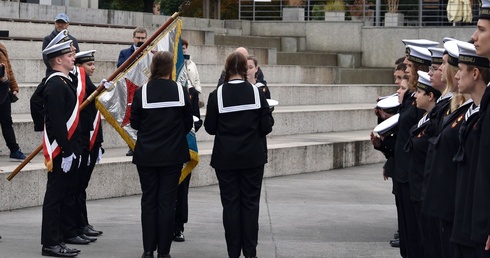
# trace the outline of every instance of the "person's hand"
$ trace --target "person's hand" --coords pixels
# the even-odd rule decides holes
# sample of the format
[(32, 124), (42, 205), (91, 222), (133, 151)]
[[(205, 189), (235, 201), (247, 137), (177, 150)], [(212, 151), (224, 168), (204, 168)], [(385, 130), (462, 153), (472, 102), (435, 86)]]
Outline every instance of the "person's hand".
[(383, 168), (383, 177), (384, 181), (388, 180), (389, 178), (386, 174), (386, 170), (387, 169)]
[(102, 148), (103, 147), (99, 148), (98, 155), (96, 162), (97, 165), (100, 161), (101, 161), (103, 153)]
[(487, 240), (485, 246), (485, 251), (489, 251), (490, 249), (490, 235), (488, 235)]
[(385, 120), (391, 117), (392, 116), (394, 115), (385, 112), (384, 110), (380, 109), (379, 108), (378, 115), (381, 119)]
[(90, 164), (91, 158), (89, 153), (87, 161), (87, 166), (91, 165)]
[(62, 160), (61, 167), (63, 171), (64, 172), (66, 173), (70, 171), (72, 164), (74, 158), (75, 160), (76, 156), (72, 153), (71, 155), (67, 157), (63, 157)]
[(371, 132), (370, 134), (370, 138), (372, 145), (376, 148), (380, 147), (381, 145), (381, 139), (377, 136), (373, 133), (375, 132)]
[(104, 89), (109, 89), (113, 83), (112, 81), (107, 81), (106, 79), (102, 79), (99, 85), (102, 85), (106, 88)]

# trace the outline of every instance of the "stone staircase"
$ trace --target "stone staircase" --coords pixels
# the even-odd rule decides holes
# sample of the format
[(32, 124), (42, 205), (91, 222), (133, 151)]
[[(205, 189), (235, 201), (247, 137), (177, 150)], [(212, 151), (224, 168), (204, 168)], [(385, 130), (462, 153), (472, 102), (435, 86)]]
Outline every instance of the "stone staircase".
[[(192, 28), (187, 31), (185, 20), (183, 36), (192, 43), (188, 50), (198, 67), (203, 88), (202, 99), (206, 102), (208, 94), (215, 89), (226, 56), (239, 45), (247, 47), (259, 60), (274, 99), (278, 100), (280, 104), (274, 111), (275, 124), (273, 132), (268, 138), (269, 162), (266, 166), (265, 177), (321, 171), (337, 168), (380, 162), (385, 158), (371, 147), (369, 141), (369, 132), (377, 123), (372, 111), (376, 97), (393, 93), (391, 69), (340, 67), (338, 53), (310, 53), (306, 54), (281, 52), (275, 37), (268, 38), (249, 36), (245, 44), (239, 44), (237, 38), (214, 34), (214, 40), (209, 39), (209, 28)], [(44, 75), (45, 67), (41, 57), (42, 38), (53, 30), (53, 25), (49, 23), (31, 23), (27, 21), (6, 21), (0, 19), (0, 30), (10, 29), (10, 36), (17, 39), (0, 39), (7, 47), (16, 77), (20, 84), (19, 101), (12, 105), (14, 128), (20, 146), (25, 153), (29, 153), (41, 143), (41, 135), (33, 130), (33, 125), (29, 112), (29, 98)], [(92, 199), (116, 197), (141, 193), (136, 168), (131, 162), (131, 158), (124, 156), (127, 146), (111, 126), (103, 121), (105, 153), (101, 164), (97, 165), (89, 187), (88, 197)], [(41, 154), (37, 155), (12, 181), (7, 181), (6, 176), (14, 170), (18, 163), (8, 162), (8, 151), (2, 139), (0, 143), (0, 201), (0, 211), (41, 205), (45, 190), (46, 176)], [(79, 39), (81, 50), (96, 49), (96, 72), (92, 79), (95, 83), (115, 72), (119, 51), (129, 46), (133, 28), (110, 28), (81, 24), (69, 27), (70, 32)], [(217, 183), (213, 170), (209, 165), (213, 138), (202, 129), (197, 134), (201, 162), (192, 174), (191, 186), (199, 186)], [(200, 112), (205, 120), (205, 107)], [(361, 58), (361, 53), (357, 53), (354, 58)], [(207, 44), (212, 40), (218, 44)]]

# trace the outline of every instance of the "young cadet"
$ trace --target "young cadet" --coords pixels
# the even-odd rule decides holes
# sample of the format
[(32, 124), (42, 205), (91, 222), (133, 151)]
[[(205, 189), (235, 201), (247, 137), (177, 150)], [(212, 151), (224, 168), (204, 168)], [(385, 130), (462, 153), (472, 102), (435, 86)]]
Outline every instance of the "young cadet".
[[(102, 231), (95, 230), (89, 223), (86, 202), (86, 190), (96, 163), (98, 163), (102, 157), (103, 150), (102, 147), (103, 138), (100, 112), (95, 108), (95, 101), (91, 101), (80, 113), (80, 121), (82, 145), (82, 150), (81, 163), (79, 169), (79, 190), (78, 199), (81, 211), (81, 218), (79, 226), (79, 233), (82, 238), (94, 242), (97, 238), (90, 238), (102, 234)], [(84, 79), (85, 83), (85, 98), (91, 95), (97, 88), (92, 82), (90, 78), (93, 74), (95, 70), (95, 54), (96, 50), (90, 50), (77, 53), (75, 63), (79, 70), (84, 70), (86, 75)]]
[[(490, 138), (488, 134), (490, 130), (490, 89), (488, 86), (489, 81), (486, 80), (487, 86), (481, 101), (480, 110), (481, 110), (480, 127), (480, 134), (479, 148), (477, 153), (478, 161), (476, 172), (475, 195), (474, 199), (472, 233), (471, 237), (477, 244), (477, 252), (484, 252), (486, 258), (490, 252), (490, 209), (488, 201), (490, 198), (490, 175), (489, 171), (490, 165), (488, 155), (490, 144)], [(478, 23), (478, 27), (472, 36), (477, 55), (490, 59), (490, 1), (483, 0)]]
[[(452, 231), (452, 226), (454, 218), (454, 210), (456, 183), (457, 164), (452, 160), (459, 147), (459, 130), (467, 110), (472, 103), (472, 100), (468, 100), (460, 105), (457, 109), (451, 112), (451, 104), (452, 90), (448, 83), (444, 95), (439, 98), (437, 104), (444, 102), (439, 113), (439, 121), (435, 133), (429, 140), (430, 144), (426, 164), (426, 180), (424, 183), (424, 188), (425, 192), (422, 211), (435, 221), (437, 228), (437, 234), (431, 234), (429, 241), (434, 245), (440, 242), (440, 247), (434, 246), (434, 250), (439, 251), (434, 257), (453, 257), (454, 252), (450, 239)], [(457, 45), (452, 44), (445, 44), (445, 51), (450, 53), (454, 62), (459, 55)], [(440, 67), (444, 75), (449, 64), (447, 64), (447, 52)], [(443, 75), (443, 82), (446, 82), (446, 77)]]
[(394, 179), (397, 190), (399, 200), (400, 208), (399, 216), (401, 221), (400, 230), (400, 244), (406, 244), (408, 257), (422, 257), (422, 249), (420, 239), (420, 231), (418, 226), (414, 207), (410, 198), (409, 171), (410, 157), (410, 153), (406, 152), (404, 148), (410, 138), (410, 130), (422, 117), (425, 111), (417, 108), (414, 96), (414, 92), (417, 84), (417, 70), (423, 70), (427, 71), (431, 61), (430, 52), (425, 48), (407, 45), (406, 49), (407, 57), (407, 74), (410, 75), (408, 88), (403, 97), (403, 102), (400, 106), (400, 117), (398, 123), (398, 133), (396, 141), (394, 156), (395, 158), (395, 168)]
[[(480, 139), (482, 126), (480, 118), (480, 106), (483, 94), (490, 79), (489, 59), (483, 57), (477, 56), (474, 46), (468, 43), (462, 42), (458, 42), (459, 50), (459, 70), (456, 75), (458, 82), (458, 90), (462, 93), (470, 94), (474, 102), (466, 112), (463, 124), (462, 123), (459, 136), (460, 142), (460, 147), (454, 159), (458, 164), (456, 186), (455, 213), (451, 240), (454, 244), (455, 257), (489, 257), (489, 253), (485, 251), (484, 247), (486, 239), (479, 239), (476, 241), (472, 239), (473, 231), (472, 223), (476, 222), (473, 216), (486, 216), (486, 214), (474, 214), (473, 210), (474, 198), (478, 193), (475, 188), (476, 169), (479, 156)], [(476, 230), (486, 230), (484, 227)]]
[(267, 163), (267, 154), (266, 135), (272, 131), (273, 124), (272, 111), (263, 93), (256, 87), (246, 81), (247, 67), (247, 57), (236, 50), (227, 57), (225, 64), (225, 74), (224, 83), (211, 93), (209, 97), (204, 124), (206, 132), (215, 136), (211, 160), (211, 166), (215, 169), (219, 184), (221, 200), (223, 208), (223, 222), (229, 258), (239, 258), (242, 252), (246, 258), (256, 258), (256, 248), (258, 241), (258, 227), (260, 196), (265, 163)]
[(423, 199), (422, 194), (422, 189), (425, 173), (425, 167), (427, 152), (429, 144), (429, 136), (426, 132), (429, 128), (431, 120), (431, 112), (441, 94), (438, 90), (431, 86), (430, 78), (427, 72), (422, 71), (418, 71), (418, 80), (417, 89), (415, 95), (417, 108), (425, 110), (425, 114), (411, 130), (411, 137), (408, 146), (410, 150), (409, 177), (410, 197), (415, 208), (415, 213), (421, 236), (421, 242), (423, 249), (424, 257), (435, 257), (435, 252), (433, 246), (429, 245), (428, 236), (430, 230), (437, 231), (430, 228), (435, 227), (435, 223), (433, 223), (421, 212)]
[(77, 88), (69, 74), (74, 67), (75, 55), (72, 48), (70, 40), (46, 48), (43, 53), (47, 58), (51, 69), (49, 75), (45, 82), (43, 93), (45, 120), (45, 129), (43, 135), (43, 150), (48, 171), (46, 191), (43, 204), (42, 227), (41, 233), (42, 255), (62, 257), (72, 257), (77, 255), (77, 251), (66, 247), (61, 241), (65, 236), (61, 233), (69, 230), (65, 228), (75, 224), (75, 217), (61, 211), (72, 211), (77, 209), (75, 200), (76, 175), (79, 162), (79, 129), (78, 125), (79, 111), (79, 99), (77, 95)]

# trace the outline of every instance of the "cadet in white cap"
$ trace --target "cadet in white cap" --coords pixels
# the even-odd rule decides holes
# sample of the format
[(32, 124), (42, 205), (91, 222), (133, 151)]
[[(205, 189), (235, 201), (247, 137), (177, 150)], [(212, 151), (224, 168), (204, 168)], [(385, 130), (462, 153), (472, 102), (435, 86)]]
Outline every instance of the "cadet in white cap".
[(398, 190), (396, 196), (398, 204), (397, 208), (399, 219), (400, 241), (400, 245), (405, 245), (407, 250), (407, 256), (412, 257), (423, 257), (420, 236), (421, 236), (417, 221), (417, 216), (412, 202), (410, 196), (409, 173), (410, 154), (405, 151), (404, 147), (410, 139), (410, 130), (422, 117), (425, 111), (417, 108), (415, 104), (414, 92), (417, 82), (417, 75), (416, 71), (421, 70), (428, 71), (428, 65), (430, 65), (431, 59), (430, 52), (425, 48), (407, 45), (406, 48), (407, 56), (406, 60), (407, 64), (407, 68), (410, 72), (409, 84), (408, 88), (403, 97), (403, 101), (400, 106), (400, 117), (398, 123), (398, 133), (395, 146), (394, 155), (395, 159), (394, 188)]
[(408, 45), (406, 47), (407, 56), (406, 61), (407, 67), (406, 72), (409, 77), (409, 85), (410, 91), (415, 91), (417, 83), (418, 77), (417, 71), (421, 70), (422, 71), (428, 72), (431, 64), (432, 59), (430, 51), (427, 48)]
[[(457, 165), (452, 159), (457, 152), (459, 147), (459, 130), (464, 119), (464, 115), (471, 103), (469, 100), (464, 103), (459, 103), (466, 98), (459, 99), (455, 110), (451, 111), (451, 102), (452, 94), (449, 84), (445, 96), (448, 98), (440, 98), (433, 110), (440, 109), (439, 114), (430, 120), (438, 119), (436, 130), (430, 140), (430, 144), (427, 156), (425, 173), (426, 173), (424, 189), (425, 193), (422, 210), (431, 219), (435, 221), (437, 227), (436, 232), (431, 231), (432, 227), (427, 226), (429, 235), (427, 241), (437, 253), (432, 257), (455, 257), (453, 253), (453, 245), (450, 241), (452, 233), (455, 208), (454, 209), (456, 187)], [(447, 73), (446, 69), (452, 69), (453, 65), (448, 64), (448, 59), (452, 62), (459, 59), (459, 50), (454, 48), (454, 43), (445, 43), (445, 50), (444, 59), (442, 67), (443, 73)], [(453, 94), (464, 96), (456, 92)]]
[[(30, 106), (31, 116), (33, 120), (34, 126), (34, 131), (44, 131), (44, 113), (42, 93), (44, 89), (46, 76), (38, 86), (33, 94), (30, 99)], [(46, 48), (52, 47), (53, 45), (72, 40), (69, 38), (67, 30), (61, 30), (52, 40), (46, 44)], [(49, 65), (47, 57), (43, 54), (43, 58), (47, 67), (48, 67), (46, 71), (47, 73), (52, 70), (51, 66)], [(76, 49), (73, 45), (73, 40), (70, 45), (72, 50), (75, 54)]]
[[(430, 113), (441, 93), (430, 85), (430, 78), (427, 72), (422, 71), (418, 71), (418, 81), (415, 94), (416, 104), (417, 108), (426, 111), (425, 115), (419, 120), (417, 124), (412, 127), (410, 139), (406, 149), (410, 152), (409, 171), (409, 175), (410, 199), (415, 209), (416, 220), (422, 237), (425, 240), (429, 239), (429, 232), (437, 232), (435, 222), (432, 222), (422, 211), (423, 194), (422, 192), (425, 173), (426, 157), (429, 145), (429, 141), (430, 135), (425, 131), (429, 128), (430, 122)], [(421, 242), (424, 255), (420, 257), (435, 257), (435, 251), (428, 241)]]
[[(475, 199), (475, 208), (479, 208), (478, 215), (487, 215), (486, 225), (490, 225), (490, 209), (488, 204), (483, 207), (476, 207), (484, 198), (490, 199), (490, 177), (488, 171), (490, 164), (490, 160), (488, 157), (488, 152), (490, 144), (490, 135), (486, 132), (490, 132), (490, 104), (490, 87), (487, 87), (481, 101), (480, 106), (482, 113), (480, 120), (480, 128), (481, 130), (479, 152), (478, 150), (477, 180), (480, 180), (475, 187), (475, 197), (480, 200)], [(490, 29), (490, 0), (482, 0), (479, 18), (476, 31), (473, 33), (472, 38), (477, 54), (490, 60), (490, 37), (489, 33)], [(473, 240), (477, 241), (480, 246), (483, 236), (483, 231), (481, 227), (479, 229), (475, 229), (475, 234), (472, 235)], [(486, 255), (490, 249), (490, 231), (487, 226), (486, 234), (487, 236), (485, 247)], [(473, 229), (478, 225), (474, 225)], [(483, 210), (480, 208), (486, 208)]]
[[(78, 233), (81, 238), (91, 241), (96, 241), (94, 237), (102, 234), (103, 232), (95, 229), (88, 221), (88, 215), (86, 203), (86, 190), (88, 187), (90, 179), (96, 163), (98, 163), (102, 157), (103, 150), (102, 148), (103, 136), (100, 112), (95, 108), (95, 101), (91, 101), (84, 109), (80, 111), (80, 118), (82, 145), (82, 152), (81, 163), (78, 170), (79, 174), (79, 191), (78, 195), (81, 212), (81, 217), (78, 226)], [(96, 50), (90, 50), (77, 53), (75, 63), (81, 70), (83, 69), (86, 75), (85, 80), (85, 96), (90, 96), (97, 88), (92, 82), (90, 78), (93, 74), (95, 70), (95, 54)]]
[(488, 108), (483, 108), (485, 99), (488, 89), (487, 85), (490, 80), (489, 60), (485, 57), (478, 56), (476, 49), (472, 44), (462, 42), (458, 43), (459, 51), (459, 70), (456, 75), (458, 82), (458, 90), (462, 93), (470, 94), (474, 102), (466, 112), (460, 133), (460, 149), (454, 158), (458, 165), (458, 173), (456, 190), (455, 214), (451, 241), (455, 242), (455, 250), (463, 254), (467, 257), (490, 257), (490, 253), (486, 248), (489, 231), (488, 223), (489, 219), (489, 184), (488, 167), (480, 167), (488, 163), (483, 159), (488, 159), (488, 146), (483, 142), (487, 139), (488, 121), (487, 114)]
[[(74, 66), (75, 56), (71, 48), (71, 40), (57, 44), (54, 44), (43, 51), (52, 70), (46, 80), (43, 95), (45, 115), (45, 128), (43, 139), (45, 163), (49, 171), (43, 207), (42, 230), (41, 234), (42, 254), (47, 256), (70, 257), (76, 256), (78, 252), (65, 246), (60, 240), (69, 237), (61, 233), (67, 231), (66, 227), (70, 227), (75, 224), (75, 216), (66, 212), (78, 210), (75, 202), (77, 169), (80, 155), (78, 118), (79, 114), (78, 109), (79, 101), (77, 97), (76, 86), (69, 75)], [(76, 119), (69, 119), (71, 117)]]
[[(72, 40), (74, 48), (76, 49), (76, 52), (79, 52), (79, 47), (77, 39), (68, 33), (69, 20), (68, 16), (64, 13), (60, 13), (58, 14), (57, 14), (54, 21), (55, 27), (53, 31), (48, 35), (44, 37), (42, 46), (42, 50), (44, 50), (53, 39), (61, 32), (65, 30), (70, 40)], [(47, 75), (50, 68), (46, 58), (43, 55), (43, 59), (46, 66), (47, 67), (46, 74)]]
[[(490, 160), (488, 157), (488, 152), (490, 144), (490, 136), (488, 133), (490, 130), (490, 118), (489, 114), (490, 110), (490, 87), (487, 86), (481, 100), (480, 107), (481, 111), (479, 125), (481, 131), (478, 152), (474, 154), (478, 157), (478, 163), (476, 171), (477, 175), (477, 180), (481, 180), (475, 187), (475, 206), (474, 206), (480, 216), (486, 215), (485, 225), (490, 225), (490, 209), (488, 203), (484, 207), (475, 207), (478, 205), (485, 199), (490, 199), (490, 177), (487, 169), (490, 167)], [(471, 37), (475, 45), (476, 53), (480, 56), (490, 59), (490, 36), (488, 32), (490, 31), (490, 0), (481, 0), (482, 6), (480, 10), (480, 14), (477, 26), (478, 27)], [(477, 225), (473, 223), (472, 239), (475, 241), (481, 246), (483, 235), (483, 228), (476, 229)], [(482, 243), (485, 243), (485, 254), (488, 254), (490, 247), (490, 231), (487, 226), (487, 230), (485, 233), (487, 239)], [(489, 81), (484, 77), (485, 82), (488, 83)]]

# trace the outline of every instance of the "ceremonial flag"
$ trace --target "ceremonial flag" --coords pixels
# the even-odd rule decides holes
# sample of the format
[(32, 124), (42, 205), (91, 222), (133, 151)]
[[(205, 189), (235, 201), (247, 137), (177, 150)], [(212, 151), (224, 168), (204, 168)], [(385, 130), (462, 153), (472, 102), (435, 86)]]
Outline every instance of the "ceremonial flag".
[[(154, 51), (170, 51), (174, 56), (174, 62), (175, 66), (172, 75), (172, 79), (176, 81), (179, 86), (186, 87), (187, 79), (187, 74), (184, 68), (184, 58), (182, 50), (181, 34), (182, 22), (180, 18), (177, 18), (159, 35), (141, 53), (128, 67), (116, 76), (111, 87), (98, 96), (96, 102), (96, 106), (105, 118), (115, 129), (133, 150), (137, 139), (137, 131), (131, 128), (129, 119), (131, 112), (131, 105), (135, 90), (147, 83), (150, 75), (150, 66)], [(187, 137), (191, 159), (183, 168), (180, 182), (186, 177), (199, 162), (195, 133), (190, 132)]]

